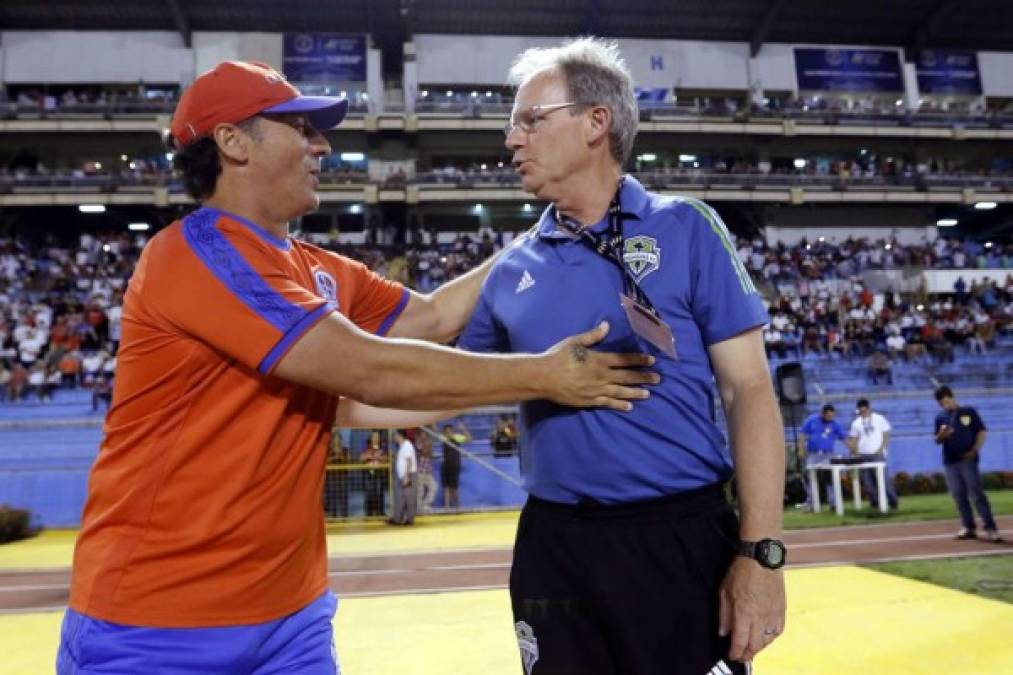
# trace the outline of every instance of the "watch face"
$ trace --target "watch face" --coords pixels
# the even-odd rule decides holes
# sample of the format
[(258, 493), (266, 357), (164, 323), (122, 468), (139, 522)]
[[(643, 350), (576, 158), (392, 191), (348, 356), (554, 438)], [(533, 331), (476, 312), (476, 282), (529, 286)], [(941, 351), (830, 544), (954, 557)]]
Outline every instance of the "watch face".
[(768, 567), (777, 568), (783, 565), (785, 561), (785, 549), (779, 542), (772, 540), (765, 540), (760, 543), (758, 554)]

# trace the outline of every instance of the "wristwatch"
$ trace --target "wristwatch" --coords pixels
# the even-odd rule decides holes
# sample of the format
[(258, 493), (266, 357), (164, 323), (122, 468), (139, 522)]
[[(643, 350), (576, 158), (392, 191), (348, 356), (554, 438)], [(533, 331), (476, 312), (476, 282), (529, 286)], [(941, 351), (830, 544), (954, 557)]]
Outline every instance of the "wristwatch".
[(742, 540), (739, 544), (738, 555), (755, 559), (759, 564), (769, 569), (779, 569), (785, 565), (787, 549), (782, 541), (766, 538), (755, 542)]

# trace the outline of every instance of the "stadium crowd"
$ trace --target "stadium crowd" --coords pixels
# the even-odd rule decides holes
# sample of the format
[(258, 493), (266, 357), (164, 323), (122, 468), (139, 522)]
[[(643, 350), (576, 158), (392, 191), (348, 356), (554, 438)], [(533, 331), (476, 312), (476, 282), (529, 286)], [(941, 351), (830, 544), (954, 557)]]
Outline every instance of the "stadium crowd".
[(749, 270), (770, 283), (799, 284), (804, 281), (846, 279), (861, 275), (870, 270), (884, 270), (917, 267), (940, 269), (1013, 269), (1013, 243), (999, 244), (989, 242), (963, 241), (942, 237), (915, 244), (901, 244), (895, 239), (849, 238), (840, 243), (820, 236), (816, 241), (802, 240), (791, 247), (779, 242), (772, 247), (760, 238), (740, 243), (738, 250), (739, 257)]
[[(737, 253), (770, 300), (771, 321), (764, 334), (769, 355), (777, 357), (818, 355), (867, 358), (880, 351), (894, 358), (953, 360), (956, 348), (985, 351), (1000, 333), (1013, 329), (1013, 244), (990, 246), (941, 238), (928, 244), (904, 245), (888, 240), (848, 239), (841, 243), (822, 240), (792, 245), (769, 245), (761, 239), (743, 240)], [(52, 239), (41, 242), (0, 236), (0, 399), (15, 401), (28, 397), (49, 398), (57, 387), (88, 387), (96, 394), (95, 405), (108, 398), (119, 339), (123, 290), (147, 237), (143, 234), (107, 233), (81, 235), (75, 247), (65, 247)], [(487, 228), (473, 235), (460, 233), (452, 243), (438, 245), (435, 231), (408, 231), (408, 247), (398, 242), (399, 230), (392, 225), (372, 231), (365, 245), (340, 244), (336, 233), (315, 238), (317, 244), (361, 261), (382, 275), (426, 293), (475, 266), (504, 245), (504, 234)], [(880, 304), (859, 279), (869, 270), (888, 270), (911, 266), (970, 269), (996, 269), (996, 275), (986, 283), (958, 282), (951, 295), (933, 297), (920, 303), (888, 291)]]
[[(740, 246), (738, 255), (752, 275), (774, 289), (770, 308), (772, 320), (764, 331), (768, 355), (804, 357), (810, 354), (870, 357), (870, 370), (887, 370), (881, 355), (912, 360), (932, 357), (940, 361), (953, 361), (955, 346), (981, 352), (993, 346), (998, 335), (1013, 328), (1013, 258), (1013, 246), (953, 240), (941, 236), (931, 243), (903, 245), (894, 240), (847, 239), (843, 242), (828, 242), (824, 237), (814, 242), (803, 240), (791, 247), (780, 243), (771, 247), (759, 237)], [(945, 269), (996, 269), (995, 277), (969, 283), (959, 276), (951, 295), (915, 302), (890, 289), (883, 296), (882, 304), (876, 306), (874, 293), (857, 280), (872, 270), (894, 270), (913, 267)]]
[(870, 376), (876, 381), (875, 370), (890, 383), (889, 358), (900, 358), (906, 361), (922, 361), (932, 358), (940, 362), (954, 361), (957, 346), (972, 352), (983, 353), (995, 346), (998, 334), (1013, 329), (1013, 276), (1008, 274), (1002, 287), (996, 282), (983, 283), (945, 297), (935, 297), (926, 304), (913, 304), (892, 291), (886, 292), (881, 307), (874, 307), (874, 295), (859, 282), (854, 282), (851, 290), (836, 295), (830, 293), (825, 285), (801, 283), (802, 292), (776, 296), (770, 307), (771, 321), (763, 332), (768, 356), (803, 358), (809, 355), (852, 357), (869, 357)]
[(144, 237), (132, 238), (126, 234), (97, 236), (83, 233), (76, 249), (58, 245), (55, 241), (37, 244), (14, 238), (0, 238), (0, 398), (15, 401), (32, 395), (46, 401), (60, 387), (86, 386), (95, 392), (95, 405), (108, 398), (116, 362), (115, 356), (119, 342), (122, 294), (144, 242)]

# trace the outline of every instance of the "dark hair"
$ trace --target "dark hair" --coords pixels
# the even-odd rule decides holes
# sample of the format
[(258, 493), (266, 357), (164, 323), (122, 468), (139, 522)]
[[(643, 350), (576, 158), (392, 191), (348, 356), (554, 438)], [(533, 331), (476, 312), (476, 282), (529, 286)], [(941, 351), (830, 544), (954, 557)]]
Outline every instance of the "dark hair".
[(195, 200), (199, 202), (211, 196), (215, 190), (218, 177), (221, 173), (221, 164), (216, 143), (211, 137), (205, 137), (192, 142), (181, 150), (176, 151), (173, 157), (173, 166), (181, 175), (187, 193)]
[(825, 404), (822, 408), (822, 412), (835, 412), (835, 407), (831, 404)]
[(937, 402), (943, 399), (948, 397), (953, 399), (953, 393), (950, 387), (944, 385), (936, 389), (934, 395)]
[(866, 407), (870, 407), (869, 401), (865, 398), (862, 398), (857, 400), (856, 407), (859, 408)]
[[(222, 166), (217, 145), (213, 137), (209, 136), (202, 137), (179, 149), (175, 140), (170, 134), (166, 134), (165, 143), (173, 153), (173, 168), (181, 174), (186, 191), (194, 200), (201, 202), (214, 194), (218, 178), (222, 171)], [(257, 117), (255, 116), (240, 122), (236, 125), (258, 140), (259, 135), (254, 128)]]

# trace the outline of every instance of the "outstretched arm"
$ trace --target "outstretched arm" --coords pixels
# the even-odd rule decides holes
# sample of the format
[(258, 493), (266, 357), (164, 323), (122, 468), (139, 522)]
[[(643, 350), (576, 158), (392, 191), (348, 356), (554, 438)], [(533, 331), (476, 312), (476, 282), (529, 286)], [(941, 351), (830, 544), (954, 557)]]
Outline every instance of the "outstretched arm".
[(658, 374), (641, 370), (654, 362), (652, 357), (642, 354), (609, 354), (589, 350), (606, 336), (609, 326), (604, 323), (584, 334), (564, 340), (542, 354), (483, 355), (469, 353), (415, 340), (390, 340), (367, 334), (336, 312), (319, 321), (286, 354), (271, 374), (275, 376), (340, 396), (346, 396), (375, 407), (442, 411), (492, 404), (544, 398), (565, 405), (582, 407), (605, 406), (620, 410), (631, 410), (631, 401), (646, 398), (649, 392), (638, 385), (658, 382)]

